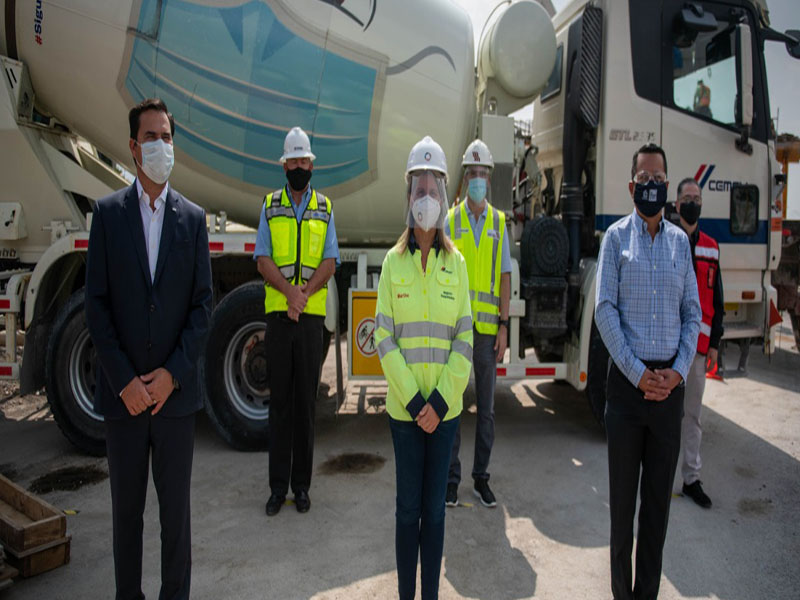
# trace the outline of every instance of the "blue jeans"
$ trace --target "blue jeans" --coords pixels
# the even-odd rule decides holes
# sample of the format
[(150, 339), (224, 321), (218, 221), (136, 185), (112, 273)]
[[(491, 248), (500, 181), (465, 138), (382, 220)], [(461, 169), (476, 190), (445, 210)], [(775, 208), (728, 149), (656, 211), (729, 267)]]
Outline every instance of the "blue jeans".
[(454, 437), (459, 425), (459, 417), (441, 422), (433, 433), (427, 435), (416, 423), (389, 419), (395, 453), (396, 471), (396, 537), (395, 541), (399, 596), (400, 600), (413, 599), (415, 594), (417, 559), (419, 554), (421, 565), (421, 588), (423, 600), (435, 600), (438, 596), (439, 579), (444, 540), (445, 520), (445, 496), (449, 465)]

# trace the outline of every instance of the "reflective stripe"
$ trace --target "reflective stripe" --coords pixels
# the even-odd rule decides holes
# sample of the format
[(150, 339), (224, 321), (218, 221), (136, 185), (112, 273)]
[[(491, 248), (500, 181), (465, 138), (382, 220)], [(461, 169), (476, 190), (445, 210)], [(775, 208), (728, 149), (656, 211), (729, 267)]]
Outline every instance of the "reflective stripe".
[(385, 355), (394, 350), (398, 349), (398, 346), (395, 341), (392, 337), (387, 337), (378, 344), (377, 350), (379, 357), (379, 359), (383, 359)]
[(330, 215), (325, 211), (320, 211), (318, 210), (314, 211), (306, 210), (303, 215), (302, 220), (319, 220), (328, 223), (330, 219)]
[(421, 348), (401, 348), (401, 352), (407, 364), (427, 363), (430, 364), (447, 364), (449, 356), (449, 350), (438, 348), (423, 347)]
[(310, 267), (302, 266), (301, 267), (301, 278), (307, 281), (310, 280), (314, 273), (315, 273), (316, 269)]
[(455, 330), (454, 335), (457, 336), (468, 331), (472, 330), (472, 320), (471, 316), (464, 316), (458, 320), (455, 326)]
[(294, 264), (278, 268), (281, 273), (285, 278), (290, 279), (294, 278), (296, 273)]
[(377, 313), (376, 318), (376, 327), (385, 329), (391, 332), (394, 332), (394, 322), (392, 318), (382, 313)]
[[(500, 233), (500, 221), (499, 212), (492, 207), (493, 221), (493, 230), (496, 236), (493, 236), (492, 255), (491, 278), (491, 284), (490, 289), (491, 295), (495, 295), (495, 285), (496, 271), (497, 255)], [(499, 300), (498, 305), (499, 307)]]
[(291, 207), (277, 206), (278, 207), (272, 206), (266, 209), (265, 214), (267, 220), (271, 219), (275, 217), (295, 217), (295, 213)]
[(710, 337), (711, 333), (711, 329), (710, 325), (706, 323), (701, 321), (700, 326), (700, 333)]
[(698, 244), (695, 248), (695, 256), (705, 258), (711, 258), (717, 260), (719, 259), (719, 251), (717, 248), (709, 247), (702, 247)]
[(462, 234), (461, 227), (461, 212), (460, 207), (454, 211), (455, 215), (454, 231), (450, 232), (453, 240), (459, 240)]
[(398, 324), (395, 329), (395, 335), (396, 339), (418, 337), (428, 337), (442, 339), (448, 341), (452, 340), (454, 336), (454, 328), (444, 324), (426, 321), (419, 321), (417, 322), (410, 322)]
[(477, 321), (480, 322), (499, 325), (499, 315), (496, 315), (483, 312), (477, 312)]
[[(496, 306), (500, 306), (500, 298), (491, 294), (484, 292), (477, 292), (477, 297), (478, 301), (490, 304)], [(470, 290), (470, 300), (474, 302), (476, 297), (476, 293), (474, 290)]]
[(460, 340), (454, 340), (451, 346), (451, 351), (458, 353), (464, 356), (468, 361), (472, 361), (473, 348), (470, 344), (464, 341)]

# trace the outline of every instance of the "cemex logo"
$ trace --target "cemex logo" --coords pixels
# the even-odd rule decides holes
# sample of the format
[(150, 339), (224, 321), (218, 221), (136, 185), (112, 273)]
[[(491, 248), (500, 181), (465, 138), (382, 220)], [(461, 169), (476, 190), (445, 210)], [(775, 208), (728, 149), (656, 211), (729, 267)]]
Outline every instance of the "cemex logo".
[(694, 177), (694, 178), (701, 190), (703, 190), (708, 183), (708, 190), (711, 191), (722, 192), (729, 191), (734, 184), (739, 184), (742, 182), (717, 179), (711, 179), (711, 176), (715, 168), (715, 164), (701, 164)]

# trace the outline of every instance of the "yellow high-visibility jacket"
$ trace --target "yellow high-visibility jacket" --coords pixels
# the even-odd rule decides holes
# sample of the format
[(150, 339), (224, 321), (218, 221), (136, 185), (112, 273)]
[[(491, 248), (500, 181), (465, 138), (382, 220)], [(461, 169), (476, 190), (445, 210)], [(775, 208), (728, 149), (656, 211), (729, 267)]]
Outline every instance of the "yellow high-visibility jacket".
[(471, 372), (473, 333), (467, 267), (459, 251), (430, 250), (424, 274), (421, 265), (421, 251), (408, 248), (401, 253), (394, 249), (390, 250), (384, 260), (380, 277), (376, 313), (375, 340), (384, 374), (388, 383), (386, 403), (388, 415), (397, 420), (412, 421), (428, 401), (443, 421), (458, 417), (462, 409), (462, 397)]

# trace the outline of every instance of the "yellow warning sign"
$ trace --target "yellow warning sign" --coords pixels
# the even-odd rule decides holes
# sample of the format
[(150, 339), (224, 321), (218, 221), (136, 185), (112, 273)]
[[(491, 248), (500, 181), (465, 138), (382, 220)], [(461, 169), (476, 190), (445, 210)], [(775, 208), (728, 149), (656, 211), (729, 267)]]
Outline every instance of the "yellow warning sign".
[(351, 291), (349, 355), (352, 376), (383, 377), (374, 336), (375, 326), (375, 312), (377, 300), (377, 291)]

